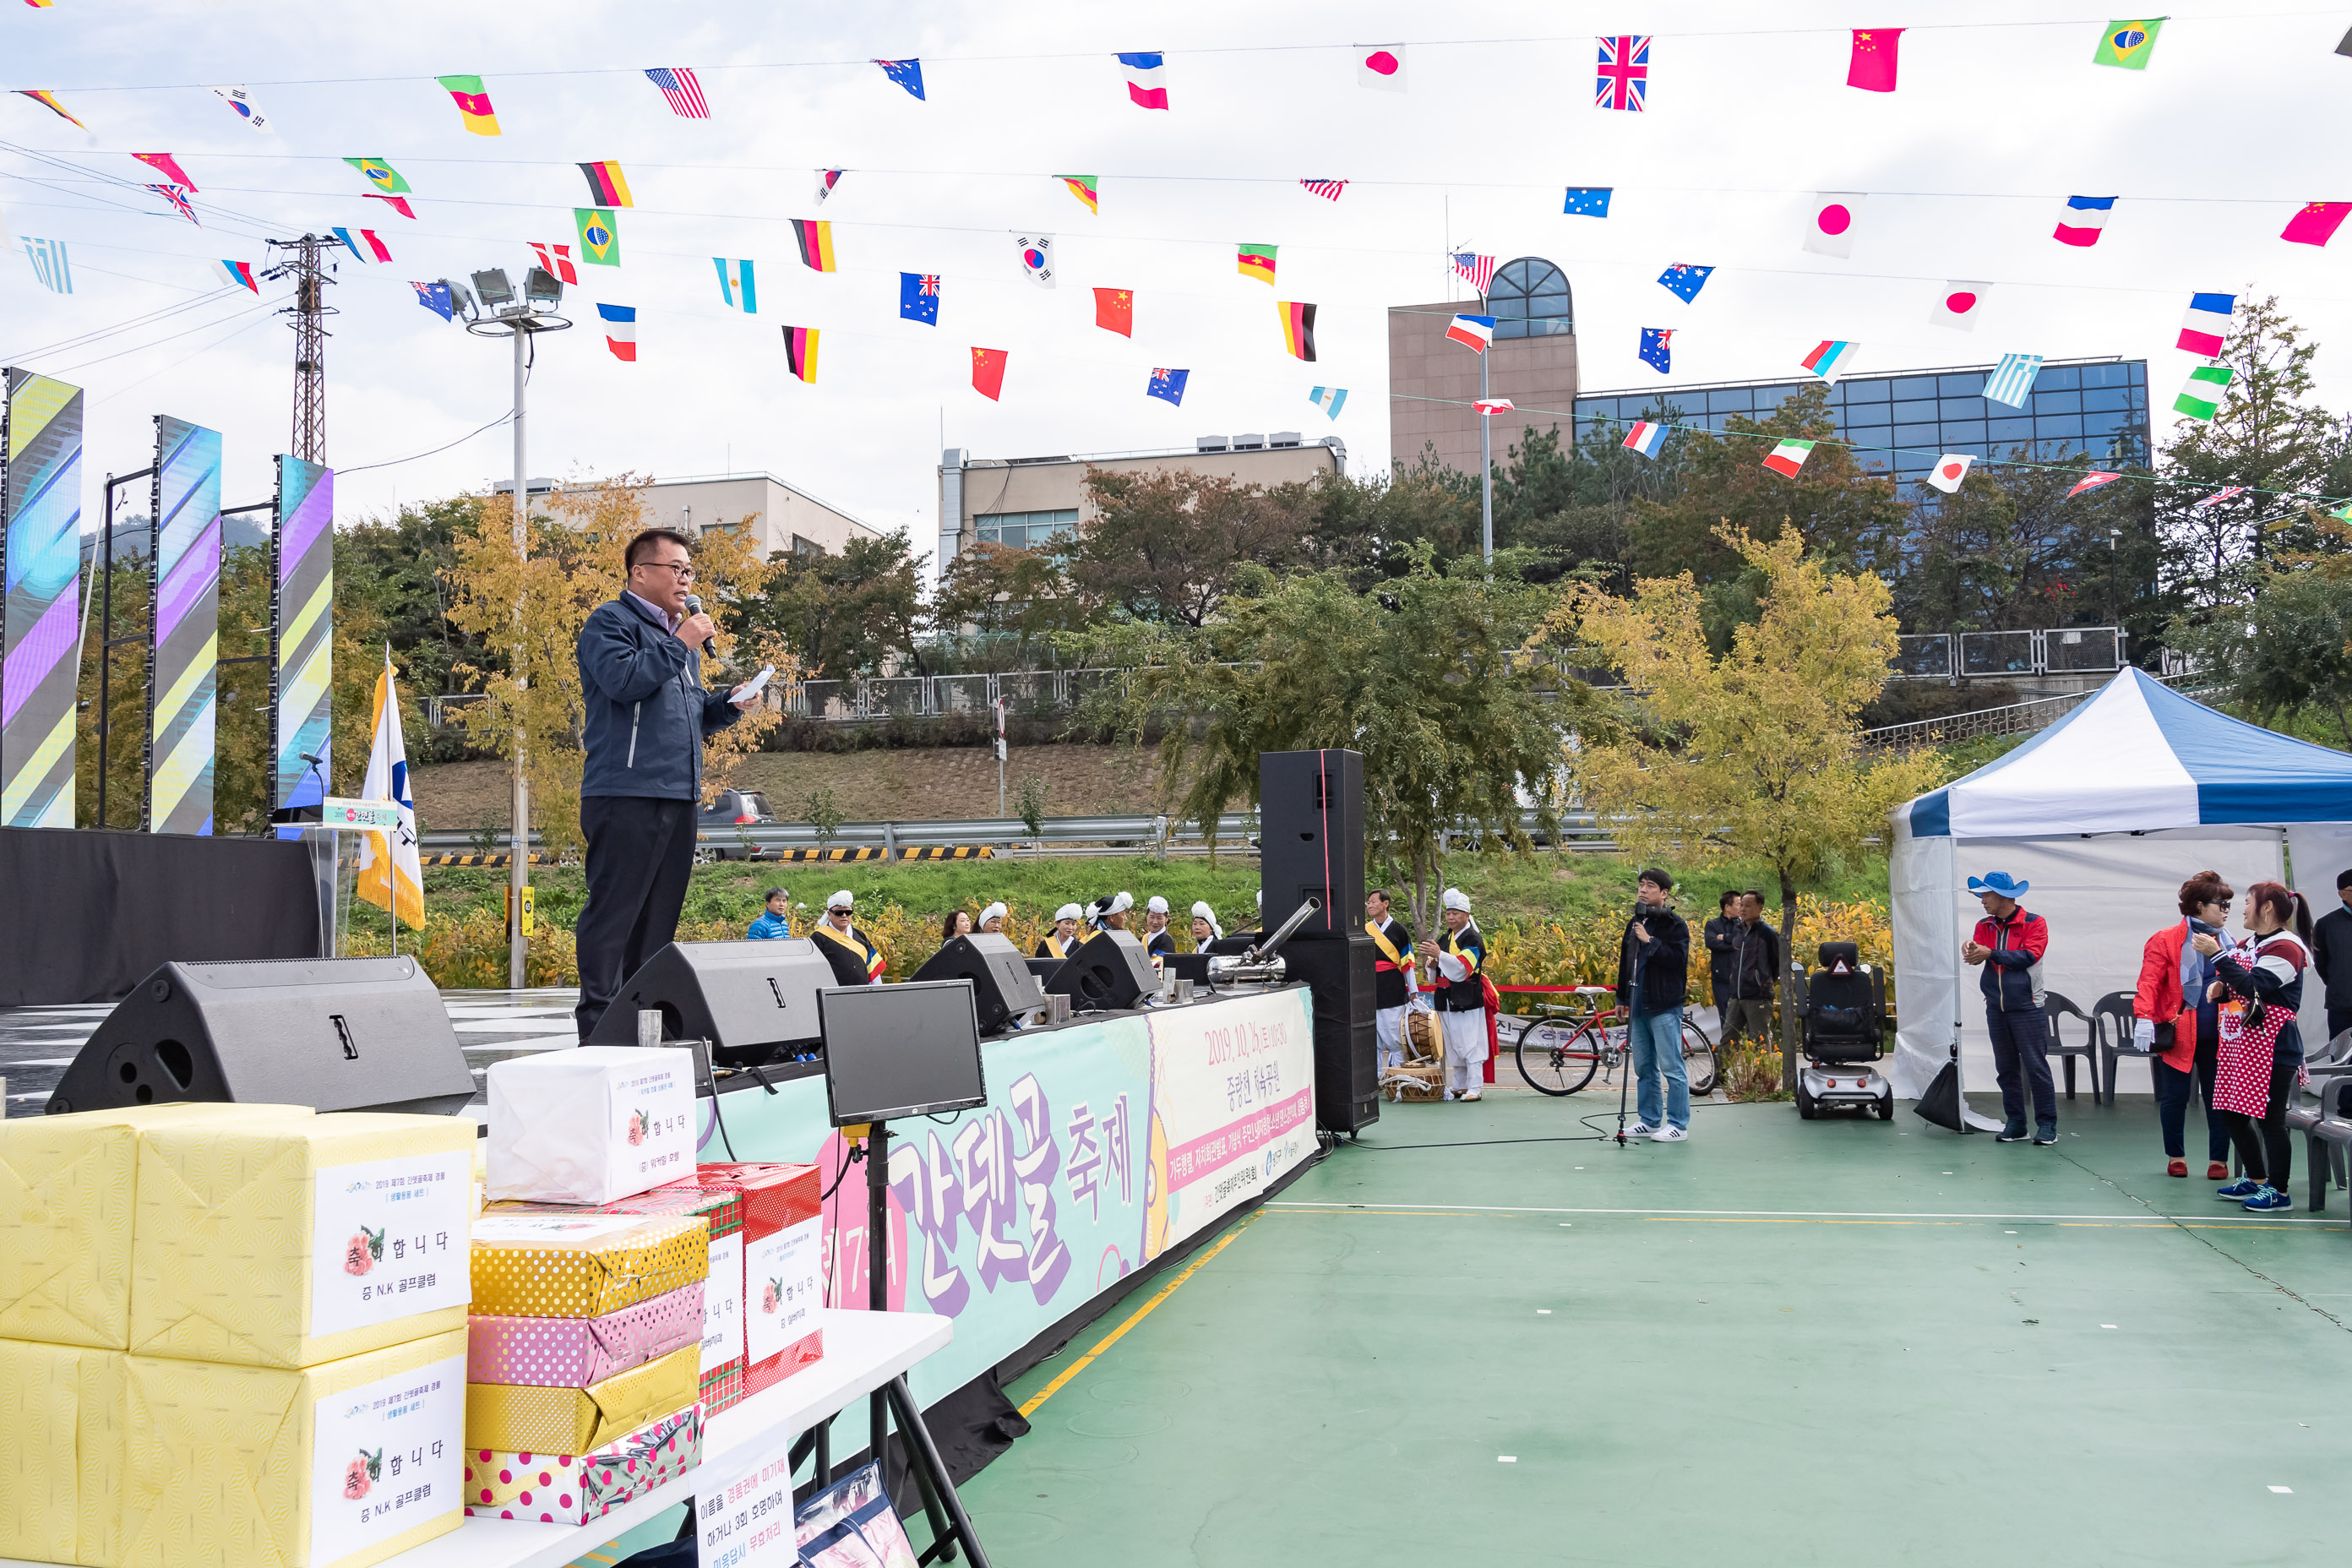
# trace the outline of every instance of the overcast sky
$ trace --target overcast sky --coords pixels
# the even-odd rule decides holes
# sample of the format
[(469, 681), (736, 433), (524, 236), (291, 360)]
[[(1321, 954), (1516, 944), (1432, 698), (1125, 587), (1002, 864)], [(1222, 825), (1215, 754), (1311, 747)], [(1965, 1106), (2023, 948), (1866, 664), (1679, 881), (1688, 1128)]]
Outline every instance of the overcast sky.
[[(530, 240), (572, 240), (583, 159), (618, 159), (637, 205), (620, 215), (621, 268), (583, 268), (571, 332), (542, 340), (530, 399), (531, 474), (696, 476), (763, 469), (929, 549), (942, 444), (992, 458), (1186, 446), (1196, 433), (1294, 428), (1341, 437), (1360, 474), (1388, 463), (1385, 308), (1447, 297), (1445, 246), (1554, 259), (1570, 277), (1586, 390), (1783, 375), (1822, 338), (1857, 340), (1861, 372), (1990, 362), (2003, 352), (2147, 357), (2160, 411), (2195, 362), (2171, 346), (2191, 290), (2273, 293), (2320, 339), (2322, 391), (2352, 405), (2352, 226), (2326, 251), (2278, 239), (2301, 202), (2352, 197), (2343, 162), (2352, 60), (2332, 54), (2352, 10), (2208, 4), (2167, 22), (2145, 72), (2094, 67), (2103, 14), (2042, 21), (2030, 4), (1679, 5), (1654, 43), (1646, 113), (1593, 108), (1593, 34), (1662, 26), (1655, 8), (1571, 4), (1127, 5), (772, 6), (607, 4), (342, 5), (59, 0), (0, 9), (1, 86), (54, 89), (87, 135), (23, 97), (0, 102), (0, 212), (16, 233), (68, 244), (76, 292), (45, 292), (21, 254), (0, 258), (0, 358), (88, 388), (90, 525), (101, 474), (145, 466), (158, 412), (213, 424), (226, 433), (226, 504), (267, 498), (270, 457), (289, 445), (292, 354), (282, 285), (216, 293), (211, 259), (267, 260), (262, 239), (335, 226), (374, 227), (394, 261), (341, 267), (329, 352), (329, 461), (345, 471), (427, 451), (499, 416), (509, 405), (507, 353), (420, 309), (408, 282), (528, 262)], [(338, 489), (345, 520), (509, 475), (502, 429), (423, 459), (348, 475)], [(1847, 89), (1848, 28), (1906, 24), (1897, 92)], [(1851, 260), (1800, 249), (1818, 190), (1868, 192)], [(137, 189), (152, 176), (130, 153), (172, 152), (199, 187), (197, 229)], [(1131, 107), (1113, 52), (1164, 49), (1171, 112)], [(2066, 195), (2120, 196), (2100, 243), (2078, 250), (2051, 238)], [(413, 222), (370, 200), (345, 155), (383, 156), (415, 186)], [(1993, 284), (1973, 334), (1937, 330), (1927, 312), (1947, 279)], [(682, 63), (698, 69), (713, 118), (677, 119), (641, 68)], [(469, 135), (435, 76), (482, 75), (504, 134)], [(1360, 88), (1354, 46), (1405, 42), (1406, 93)], [(594, 326), (597, 300), (639, 310), (639, 363), (614, 361)], [(1318, 363), (1286, 356), (1275, 300), (1317, 302)], [(900, 270), (942, 276), (938, 327), (898, 319)], [(1023, 278), (1012, 234), (1055, 235), (1061, 285), (1049, 292)], [(788, 220), (832, 219), (840, 272), (803, 269)], [(724, 306), (711, 258), (757, 262), (758, 314)], [(1132, 342), (1094, 327), (1093, 285), (1136, 291)], [(779, 327), (821, 329), (816, 384), (787, 374)], [(1010, 351), (1002, 404), (969, 388), (971, 346)], [(247, 128), (204, 85), (248, 82), (274, 133)], [(1278, 244), (1278, 288), (1235, 273), (1238, 241)], [(1653, 281), (1674, 261), (1719, 269), (1687, 306)], [(1641, 327), (1675, 327), (1671, 382), (1636, 359)], [(929, 100), (919, 103), (865, 59), (921, 57)], [(1561, 215), (1569, 184), (1616, 187), (1606, 221)], [(1143, 395), (1153, 366), (1192, 372), (1181, 409)], [(1053, 175), (1099, 175), (1102, 209), (1090, 216)], [(1307, 401), (1318, 383), (1350, 391), (1336, 426)], [(48, 346), (193, 302), (192, 308), (77, 347)], [(811, 188), (821, 164), (850, 171), (821, 209)], [(1336, 204), (1300, 189), (1307, 177), (1352, 181)]]

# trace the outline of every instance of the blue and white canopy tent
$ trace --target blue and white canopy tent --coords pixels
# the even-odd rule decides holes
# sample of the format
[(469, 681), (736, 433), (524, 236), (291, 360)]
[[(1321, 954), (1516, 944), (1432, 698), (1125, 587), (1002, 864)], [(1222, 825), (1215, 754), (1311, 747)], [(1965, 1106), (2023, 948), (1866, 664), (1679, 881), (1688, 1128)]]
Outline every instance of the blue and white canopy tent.
[[(1890, 871), (1898, 1035), (1891, 1075), (1898, 1095), (1916, 1099), (1948, 1060), (1956, 1033), (1962, 1046), (1962, 1079), (1973, 1091), (1990, 1091), (1994, 1080), (1978, 974), (1958, 955), (1981, 912), (1967, 878), (1999, 868), (2032, 884), (2022, 904), (2050, 923), (2043, 984), (2089, 1014), (2105, 993), (2134, 990), (2147, 937), (2179, 919), (2178, 886), (2197, 870), (2214, 869), (2242, 893), (2254, 880), (2284, 880), (2305, 893), (2315, 917), (2336, 906), (2336, 874), (2352, 865), (2352, 755), (2294, 740), (2228, 717), (2129, 668), (2046, 731), (1990, 763), (1895, 811)], [(2326, 1037), (2320, 985), (2306, 985), (2301, 1022), (2307, 1042)], [(2136, 1061), (2118, 1068), (2125, 1092), (2149, 1092), (2147, 1068)]]

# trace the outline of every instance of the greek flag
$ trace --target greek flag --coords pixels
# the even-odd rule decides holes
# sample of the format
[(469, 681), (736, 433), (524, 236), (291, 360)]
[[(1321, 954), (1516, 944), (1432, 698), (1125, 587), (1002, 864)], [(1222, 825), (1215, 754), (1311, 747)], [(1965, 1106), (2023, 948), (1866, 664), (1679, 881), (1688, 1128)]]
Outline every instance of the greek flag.
[(1987, 380), (1981, 394), (1985, 399), (2016, 408), (2024, 408), (2044, 358), (2039, 354), (2005, 353)]
[(39, 281), (53, 293), (71, 294), (73, 290), (66, 244), (62, 241), (27, 237), (24, 241), (25, 248)]

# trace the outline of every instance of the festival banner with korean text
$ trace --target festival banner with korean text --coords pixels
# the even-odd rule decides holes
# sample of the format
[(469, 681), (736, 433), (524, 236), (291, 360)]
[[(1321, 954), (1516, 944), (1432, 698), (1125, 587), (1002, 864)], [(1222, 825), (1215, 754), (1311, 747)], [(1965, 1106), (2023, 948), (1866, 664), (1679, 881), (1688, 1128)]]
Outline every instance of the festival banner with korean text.
[[(1292, 988), (1012, 1035), (982, 1043), (988, 1106), (945, 1118), (893, 1124), (889, 1161), (888, 1307), (952, 1317), (955, 1340), (910, 1373), (917, 1399), (928, 1405), (971, 1380), (1136, 1270), (1251, 1203), (1308, 1159), (1316, 1147), (1309, 994)], [(817, 1163), (830, 1196), (824, 1205), (824, 1286), (829, 1306), (861, 1308), (868, 1301), (868, 1203), (862, 1164), (842, 1177), (849, 1148), (827, 1123), (824, 1079), (811, 1077), (778, 1085), (778, 1093), (728, 1093), (721, 1106), (734, 1158)], [(701, 1101), (701, 1160), (727, 1160), (707, 1099)]]

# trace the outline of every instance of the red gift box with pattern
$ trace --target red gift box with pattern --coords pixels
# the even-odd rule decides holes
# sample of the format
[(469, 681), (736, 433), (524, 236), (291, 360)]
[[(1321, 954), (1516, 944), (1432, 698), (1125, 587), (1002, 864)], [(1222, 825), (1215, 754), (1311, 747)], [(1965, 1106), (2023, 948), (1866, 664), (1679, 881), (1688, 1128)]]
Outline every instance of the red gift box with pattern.
[(716, 1163), (698, 1165), (696, 1174), (655, 1192), (686, 1189), (740, 1194), (743, 1205), (744, 1267), (742, 1300), (745, 1395), (771, 1386), (823, 1358), (823, 1336), (815, 1320), (823, 1303), (821, 1189), (818, 1168), (812, 1164)]

